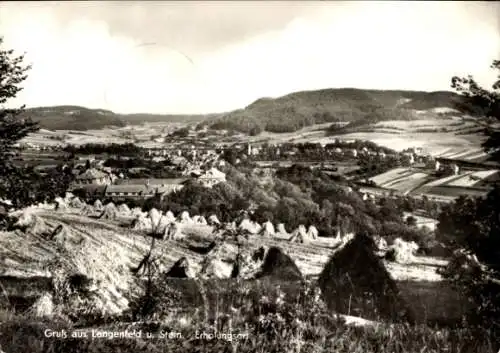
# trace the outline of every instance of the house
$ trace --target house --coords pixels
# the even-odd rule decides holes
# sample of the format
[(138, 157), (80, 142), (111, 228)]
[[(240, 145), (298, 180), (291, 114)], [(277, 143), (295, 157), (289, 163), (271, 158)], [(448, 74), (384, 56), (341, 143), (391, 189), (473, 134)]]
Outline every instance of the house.
[(185, 178), (180, 179), (178, 178), (152, 178), (148, 179), (144, 178), (132, 178), (130, 179), (122, 179), (116, 180), (116, 185), (148, 185), (151, 187), (168, 186), (166, 185), (177, 184), (189, 180)]
[(226, 174), (222, 172), (215, 168), (211, 168), (197, 178), (200, 183), (206, 187), (211, 187), (221, 182), (225, 182), (226, 180)]
[(92, 168), (87, 170), (83, 173), (77, 176), (76, 177), (76, 183), (74, 184), (80, 185), (93, 184), (102, 185), (106, 185), (111, 184), (111, 178), (108, 174), (94, 168)]
[(178, 179), (170, 179), (170, 181), (157, 187), (156, 188), (156, 194), (161, 195), (161, 197), (163, 197), (173, 192), (174, 192), (178, 191), (182, 189), (189, 179), (184, 179), (180, 178)]
[(110, 198), (114, 200), (135, 199), (144, 199), (155, 196), (155, 189), (151, 187), (144, 184), (133, 184), (131, 185), (123, 184), (121, 185), (108, 185), (105, 191), (105, 197)]
[(170, 163), (173, 165), (178, 166), (182, 166), (188, 163), (187, 159), (184, 157), (180, 156), (178, 157), (174, 157), (170, 159)]
[(116, 186), (145, 186), (149, 189), (153, 190), (153, 195), (158, 194), (164, 196), (168, 194), (179, 190), (183, 188), (185, 184), (189, 179), (187, 178), (155, 179), (141, 179), (138, 178), (134, 179), (120, 179), (116, 181)]

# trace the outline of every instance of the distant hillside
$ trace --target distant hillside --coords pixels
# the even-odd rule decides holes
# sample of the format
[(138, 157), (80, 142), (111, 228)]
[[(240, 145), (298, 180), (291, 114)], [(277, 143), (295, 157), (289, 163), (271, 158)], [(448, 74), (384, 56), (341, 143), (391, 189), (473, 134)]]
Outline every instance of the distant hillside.
[(162, 115), (158, 114), (137, 113), (139, 114), (124, 114), (120, 115), (122, 120), (129, 124), (140, 124), (144, 122), (177, 122), (196, 123), (202, 121), (206, 119), (214, 118), (220, 115), (218, 114), (208, 114), (204, 115), (202, 114), (195, 115), (169, 114)]
[(77, 130), (100, 129), (107, 126), (117, 126), (121, 127), (126, 125), (119, 116), (110, 111), (101, 109), (92, 109), (76, 106), (50, 106), (48, 107), (39, 107), (27, 109), (24, 115), (38, 122), (41, 128), (52, 130)]
[(256, 134), (262, 131), (279, 132), (292, 132), (304, 127), (315, 124), (342, 121), (360, 121), (373, 122), (385, 120), (405, 120), (414, 118), (416, 110), (427, 110), (435, 108), (445, 108), (454, 109), (460, 112), (472, 112), (464, 98), (454, 93), (445, 91), (437, 92), (366, 90), (359, 89), (346, 88), (342, 89), (327, 89), (312, 91), (304, 91), (293, 93), (277, 98), (263, 98), (256, 101), (245, 108), (228, 113), (206, 122), (214, 129), (227, 129)]
[(87, 108), (75, 106), (58, 106), (33, 108), (27, 109), (26, 116), (31, 117), (40, 123), (40, 127), (51, 130), (78, 130), (99, 129), (109, 126), (120, 126), (139, 124), (146, 122), (177, 122), (196, 123), (201, 122), (215, 129), (235, 130), (255, 135), (262, 131), (279, 132), (292, 132), (314, 124), (344, 121), (365, 123), (387, 120), (406, 120), (415, 118), (415, 111), (427, 111), (437, 108), (441, 109), (446, 108), (457, 110), (461, 112), (475, 113), (463, 97), (451, 92), (443, 91), (439, 92), (366, 90), (350, 88), (295, 92), (278, 98), (261, 98), (245, 108), (226, 113), (197, 115), (167, 114), (119, 114), (108, 110)]
[(202, 121), (207, 118), (212, 118), (216, 115), (171, 115), (149, 114), (118, 114), (108, 110), (100, 109), (93, 109), (77, 106), (50, 106), (46, 107), (28, 108), (24, 114), (24, 117), (29, 117), (38, 122), (41, 128), (51, 130), (80, 130), (99, 129), (110, 126), (122, 127), (128, 124), (140, 124), (144, 122), (187, 122), (189, 123)]

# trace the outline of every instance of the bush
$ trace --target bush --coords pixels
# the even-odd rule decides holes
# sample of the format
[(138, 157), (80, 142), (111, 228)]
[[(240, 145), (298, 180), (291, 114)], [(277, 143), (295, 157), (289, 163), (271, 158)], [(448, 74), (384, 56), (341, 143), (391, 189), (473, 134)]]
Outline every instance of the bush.
[(500, 278), (500, 240), (498, 236), (500, 229), (500, 210), (498, 206), (500, 199), (500, 189), (497, 187), (488, 194), (486, 198), (471, 198), (461, 197), (454, 203), (445, 208), (440, 215), (437, 230), (438, 239), (455, 249), (465, 249), (465, 252), (456, 251), (454, 258), (450, 263), (444, 275), (449, 279), (462, 291), (467, 294), (471, 301), (475, 304), (476, 310), (469, 315), (469, 322), (479, 327), (487, 328), (495, 338), (500, 338), (500, 287), (496, 278)]

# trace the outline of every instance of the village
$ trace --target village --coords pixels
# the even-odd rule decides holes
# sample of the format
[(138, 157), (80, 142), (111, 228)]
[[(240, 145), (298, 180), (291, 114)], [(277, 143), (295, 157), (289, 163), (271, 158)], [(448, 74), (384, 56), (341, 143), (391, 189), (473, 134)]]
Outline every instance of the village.
[(71, 2), (45, 5), (37, 2), (0, 2), (0, 146), (0, 353), (105, 353), (225, 352), (240, 353), (381, 353), (494, 353), (500, 350), (500, 208), (499, 72), (497, 15), (500, 9), (495, 3), (338, 2), (182, 3), (104, 3)]
[[(499, 166), (494, 163), (455, 158), (433, 157), (421, 148), (410, 148), (400, 153), (361, 141), (337, 139), (328, 144), (262, 144), (254, 145), (235, 142), (229, 145), (196, 146), (192, 144), (139, 147), (136, 153), (129, 156), (117, 154), (76, 154), (73, 159), (75, 179), (68, 190), (92, 197), (121, 201), (128, 199), (143, 200), (155, 196), (163, 197), (182, 188), (187, 181), (196, 180), (208, 188), (225, 180), (225, 174), (217, 169), (229, 162), (236, 165), (243, 163), (259, 170), (273, 170), (298, 165), (323, 171), (330, 175), (347, 179), (365, 200), (383, 197), (402, 197), (431, 200), (440, 203), (449, 203), (461, 196), (485, 196), (500, 179)], [(21, 144), (17, 148), (21, 155), (28, 154), (38, 163), (37, 159), (64, 151), (64, 146), (52, 147)], [(104, 165), (109, 158), (124, 162), (138, 157), (144, 161), (143, 167), (119, 168)], [(152, 164), (160, 164), (172, 177), (145, 177), (145, 173)], [(376, 165), (375, 171), (362, 167), (367, 164)], [(86, 148), (80, 146), (80, 152)]]

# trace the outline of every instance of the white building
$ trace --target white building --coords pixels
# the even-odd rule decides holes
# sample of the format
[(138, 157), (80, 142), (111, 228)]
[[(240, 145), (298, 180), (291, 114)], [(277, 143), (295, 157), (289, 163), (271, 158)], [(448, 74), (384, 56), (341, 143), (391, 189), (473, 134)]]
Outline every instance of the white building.
[(226, 174), (222, 172), (215, 168), (212, 168), (207, 171), (198, 177), (198, 182), (199, 180), (203, 186), (207, 187), (211, 187), (221, 182), (225, 182), (226, 180)]
[(83, 185), (87, 184), (106, 185), (110, 184), (112, 182), (111, 178), (108, 174), (104, 173), (103, 172), (93, 168), (91, 168), (76, 177), (76, 184)]

